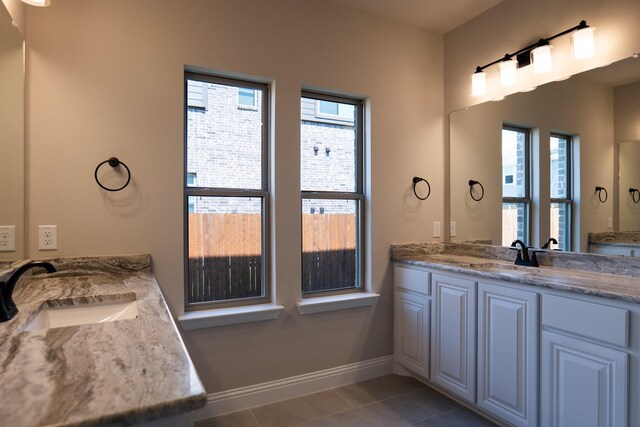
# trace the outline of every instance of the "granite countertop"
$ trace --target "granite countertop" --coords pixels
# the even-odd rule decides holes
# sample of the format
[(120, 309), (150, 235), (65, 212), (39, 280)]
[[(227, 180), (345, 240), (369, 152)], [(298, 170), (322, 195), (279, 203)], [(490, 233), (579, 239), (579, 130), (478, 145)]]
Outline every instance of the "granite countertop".
[[(60, 271), (48, 275), (35, 268), (32, 276), (21, 279), (14, 293), (14, 299), (20, 311), (12, 320), (0, 324), (0, 424), (13, 427), (50, 425), (71, 426), (85, 426), (119, 424), (129, 425), (188, 412), (206, 405), (206, 394), (172, 319), (158, 285), (150, 270), (150, 255), (125, 256), (78, 258), (65, 258), (50, 260)], [(47, 329), (28, 332), (24, 329), (44, 306), (72, 305), (113, 301), (127, 302), (137, 301), (138, 317), (134, 319)]]
[[(439, 248), (435, 250), (425, 250), (395, 251), (392, 247), (392, 259), (397, 262), (422, 266), (455, 273), (470, 274), (489, 279), (504, 280), (521, 284), (601, 297), (635, 303), (640, 303), (640, 280), (637, 270), (640, 265), (640, 259), (632, 260), (627, 257), (614, 257), (590, 254), (585, 257), (581, 254), (537, 253), (542, 262), (540, 267), (515, 266), (512, 260), (508, 260), (503, 256), (480, 256), (482, 251), (471, 251), (463, 247), (470, 245), (438, 244)], [(562, 257), (567, 259), (555, 262), (556, 265), (547, 265), (550, 257)], [(622, 274), (610, 274), (616, 269)]]
[(626, 232), (610, 232), (588, 233), (588, 240), (589, 244), (597, 244), (619, 246), (629, 246), (636, 247), (640, 246), (640, 231), (628, 231)]

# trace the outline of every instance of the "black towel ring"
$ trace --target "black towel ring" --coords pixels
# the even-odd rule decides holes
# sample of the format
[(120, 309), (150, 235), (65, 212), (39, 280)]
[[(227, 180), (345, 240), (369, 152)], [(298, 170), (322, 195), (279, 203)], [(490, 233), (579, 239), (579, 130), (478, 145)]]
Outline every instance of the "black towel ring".
[[(415, 196), (420, 200), (425, 200), (429, 197), (431, 192), (431, 188), (429, 182), (425, 179), (417, 176), (413, 178), (413, 191)], [(427, 184), (428, 188), (428, 192), (426, 196), (424, 197), (420, 197), (417, 193), (416, 188), (417, 184), (422, 181)]]
[[(639, 190), (636, 188), (629, 188), (629, 192), (634, 203), (636, 203), (636, 204), (640, 202), (640, 190)], [(637, 194), (637, 199), (636, 197)]]
[[(474, 180), (469, 180), (468, 183), (470, 187), (470, 194), (471, 198), (475, 201), (479, 201), (483, 199), (485, 192), (483, 185), (478, 181)], [(479, 185), (481, 189), (481, 194), (479, 198), (474, 197), (473, 187), (476, 185)]]
[[(131, 179), (131, 174), (130, 170), (125, 163), (121, 162), (118, 158), (114, 157), (109, 158), (109, 159), (99, 163), (95, 170), (94, 175), (96, 181), (99, 186), (105, 190), (113, 192), (119, 191), (125, 188), (129, 183)], [(124, 185), (118, 188), (109, 188), (105, 186), (99, 181), (98, 176), (98, 171), (103, 164), (108, 163), (111, 167), (115, 168), (121, 165), (126, 169), (127, 173), (127, 180)]]
[[(608, 193), (606, 189), (604, 187), (596, 186), (595, 188), (595, 192), (598, 193), (598, 198), (601, 203), (605, 203), (607, 201), (608, 197)], [(604, 190), (604, 201), (602, 198), (602, 193)]]

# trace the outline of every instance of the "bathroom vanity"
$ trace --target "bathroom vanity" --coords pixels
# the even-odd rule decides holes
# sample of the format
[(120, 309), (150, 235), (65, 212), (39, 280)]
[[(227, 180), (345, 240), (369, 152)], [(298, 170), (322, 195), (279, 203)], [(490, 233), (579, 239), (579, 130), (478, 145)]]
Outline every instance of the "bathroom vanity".
[[(149, 255), (51, 259), (59, 271), (48, 275), (33, 269), (33, 276), (22, 278), (13, 295), (20, 312), (12, 320), (0, 323), (0, 420), (0, 424), (9, 426), (74, 425), (116, 425), (173, 426), (190, 425), (188, 413), (206, 405), (206, 394), (172, 319), (157, 283), (151, 272)], [(4, 271), (4, 280), (11, 272), (11, 268)], [(103, 313), (102, 318), (96, 318), (95, 313)]]
[(513, 266), (514, 254), (506, 248), (478, 245), (426, 244), (422, 245), (401, 245), (391, 248), (395, 266), (394, 352), (397, 372), (410, 374), (502, 423), (519, 426), (640, 426), (640, 345), (640, 264), (632, 258), (550, 252), (539, 253), (540, 268)]
[(590, 233), (588, 235), (589, 252), (598, 254), (632, 256), (640, 257), (640, 231), (634, 231), (632, 232), (612, 232)]

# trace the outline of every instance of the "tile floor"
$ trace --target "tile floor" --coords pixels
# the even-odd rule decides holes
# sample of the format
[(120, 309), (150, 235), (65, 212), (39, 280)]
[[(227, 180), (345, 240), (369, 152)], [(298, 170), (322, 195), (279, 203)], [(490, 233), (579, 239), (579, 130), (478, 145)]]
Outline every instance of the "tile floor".
[(316, 427), (352, 427), (369, 426), (392, 427), (412, 426), (425, 427), (475, 427), (496, 426), (493, 423), (472, 412), (450, 399), (412, 378), (393, 375), (388, 375), (369, 380), (287, 400), (196, 422), (194, 427), (284, 427), (293, 426)]

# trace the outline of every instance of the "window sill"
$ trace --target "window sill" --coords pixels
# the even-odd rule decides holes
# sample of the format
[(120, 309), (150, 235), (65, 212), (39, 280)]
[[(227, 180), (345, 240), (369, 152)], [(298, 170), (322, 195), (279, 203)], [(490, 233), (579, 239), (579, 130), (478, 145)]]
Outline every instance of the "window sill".
[(378, 297), (379, 299), (379, 294), (363, 292), (322, 297), (309, 298), (297, 303), (298, 311), (303, 315), (354, 308), (361, 307), (371, 306)]
[(255, 305), (236, 307), (204, 310), (189, 312), (177, 318), (183, 330), (190, 330), (238, 324), (277, 319), (280, 313), (285, 310), (283, 306), (274, 304), (261, 304)]

